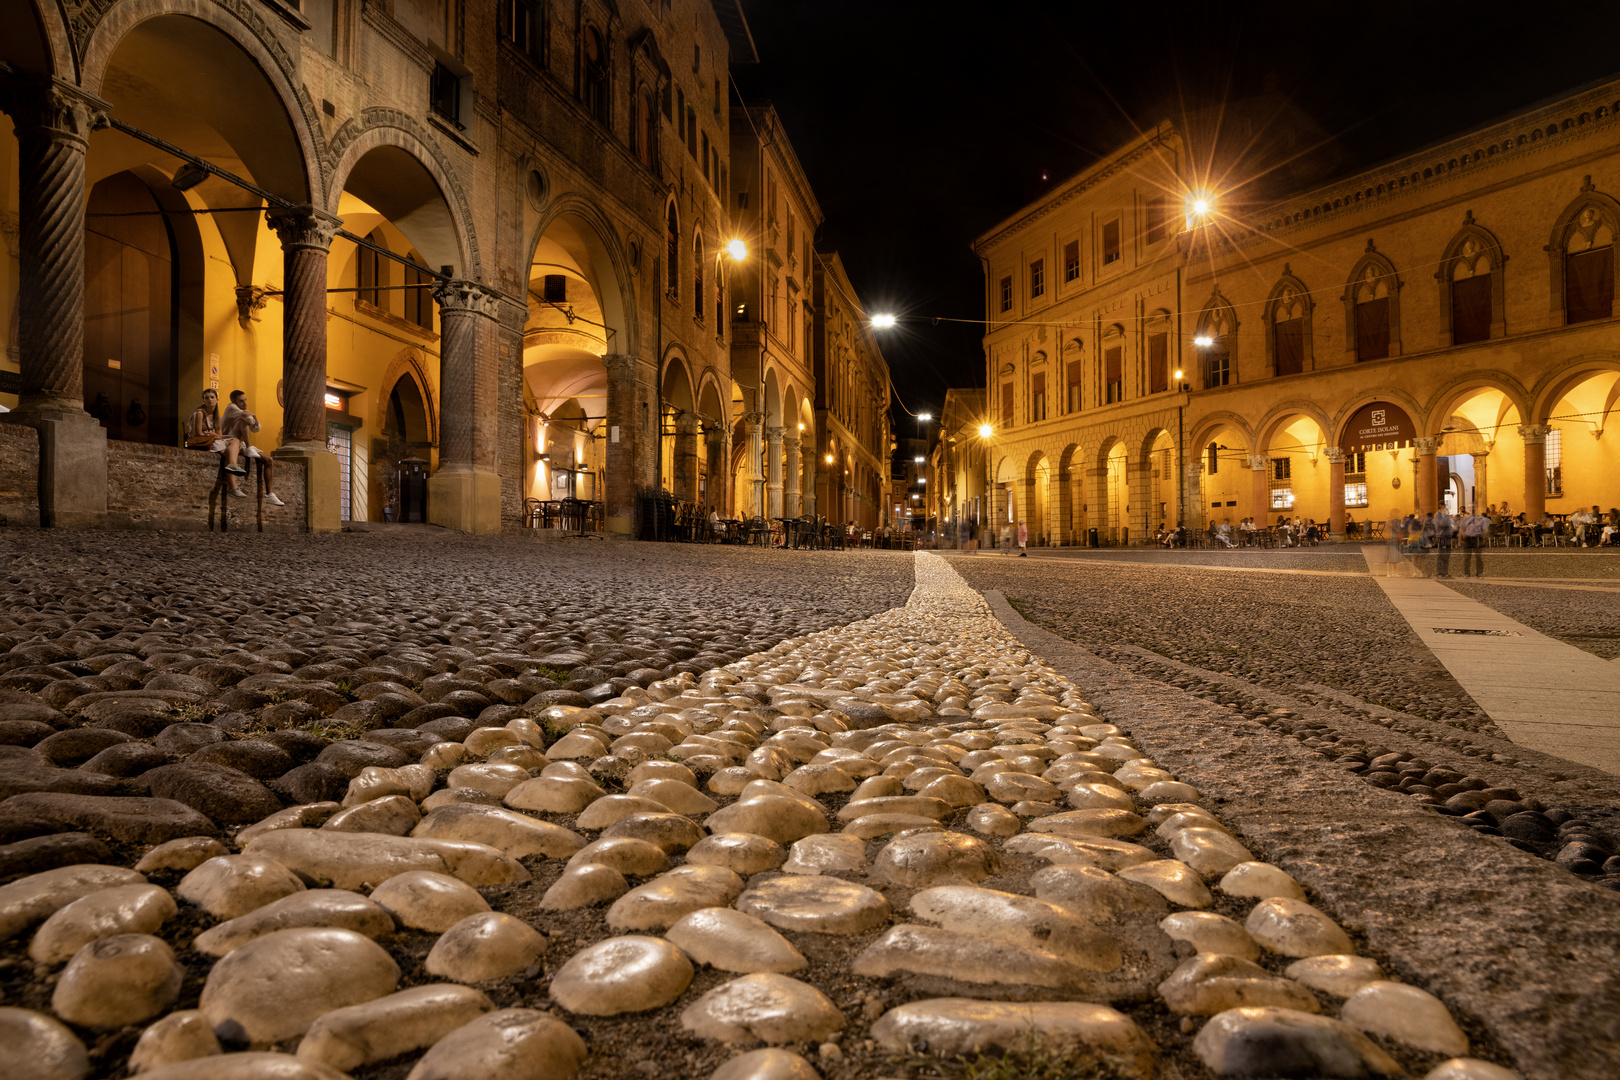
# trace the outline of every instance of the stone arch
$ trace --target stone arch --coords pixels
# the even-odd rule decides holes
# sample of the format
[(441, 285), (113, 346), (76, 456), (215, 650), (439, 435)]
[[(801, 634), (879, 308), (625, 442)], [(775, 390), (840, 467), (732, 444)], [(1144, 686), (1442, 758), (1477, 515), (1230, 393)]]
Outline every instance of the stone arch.
[[(1313, 340), (1313, 321), (1314, 303), (1306, 284), (1291, 272), (1287, 263), (1267, 298), (1262, 314), (1268, 369), (1274, 377), (1314, 370)], [(1289, 340), (1297, 336), (1297, 341)]]
[(1505, 332), (1505, 258), (1499, 241), (1490, 231), (1475, 223), (1472, 211), (1467, 211), (1462, 226), (1445, 247), (1435, 277), (1438, 284), (1438, 305), (1441, 329), (1439, 342), (1442, 347), (1467, 343), (1478, 338), (1457, 341), (1457, 329), (1454, 325), (1455, 299), (1454, 286), (1460, 281), (1488, 275), (1490, 282), (1490, 318), (1487, 338), (1500, 338)]
[(695, 412), (697, 401), (689, 361), (684, 351), (678, 344), (667, 345), (662, 363), (663, 369), (661, 377), (663, 403), (680, 412)]
[[(343, 191), (349, 190), (372, 205), (404, 232), (436, 272), (443, 263), (428, 250), (445, 251), (445, 241), (418, 240), (406, 223), (417, 217), (422, 220), (416, 232), (439, 233), (449, 227), (455, 256), (453, 276), (482, 280), (481, 257), (468, 201), (450, 166), (418, 120), (398, 110), (373, 106), (346, 122), (333, 137), (331, 151), (334, 164), (325, 208), (336, 215)], [(423, 181), (430, 180), (446, 210), (441, 221), (428, 204)], [(387, 180), (401, 187), (405, 178), (417, 182), (388, 198)], [(382, 194), (382, 204), (370, 196)]]
[[(1612, 253), (1616, 237), (1620, 237), (1620, 203), (1610, 196), (1595, 189), (1588, 174), (1584, 179), (1580, 192), (1555, 219), (1547, 248), (1549, 259), (1551, 324), (1556, 327), (1567, 323), (1567, 268), (1569, 256), (1594, 250), (1607, 245)], [(1611, 281), (1613, 268), (1611, 253)]]
[(1440, 434), (1457, 403), (1479, 389), (1490, 388), (1501, 391), (1505, 398), (1517, 411), (1523, 422), (1530, 423), (1532, 394), (1516, 379), (1507, 373), (1489, 370), (1477, 370), (1461, 374), (1443, 384), (1429, 398), (1424, 410), (1428, 420), (1422, 429), (1427, 435), (1436, 436)]
[(1559, 400), (1578, 384), (1594, 374), (1606, 371), (1620, 371), (1620, 355), (1613, 353), (1591, 353), (1565, 361), (1543, 374), (1529, 396), (1532, 404), (1528, 411), (1521, 410), (1521, 416), (1527, 417), (1526, 423), (1546, 424)]
[[(1333, 431), (1331, 418), (1316, 403), (1298, 399), (1280, 403), (1269, 410), (1254, 427), (1253, 453), (1260, 454), (1268, 452), (1278, 431), (1293, 417), (1304, 416), (1316, 423), (1325, 440), (1330, 439)], [(1330, 440), (1326, 445), (1334, 445)]]
[[(602, 306), (604, 321), (611, 332), (609, 352), (640, 356), (640, 340), (637, 310), (629, 295), (630, 284), (634, 279), (628, 263), (624, 245), (613, 224), (599, 205), (583, 195), (570, 192), (554, 198), (537, 224), (528, 246), (527, 265), (532, 266), (536, 250), (550, 228), (565, 216), (576, 219), (587, 227), (588, 235), (584, 237), (588, 245), (592, 268), (597, 280), (591, 284)], [(611, 275), (611, 280), (603, 280), (603, 275)]]
[(1381, 300), (1387, 303), (1387, 357), (1400, 356), (1400, 309), (1399, 292), (1402, 285), (1393, 263), (1374, 247), (1373, 241), (1369, 239), (1365, 251), (1350, 270), (1342, 298), (1345, 308), (1347, 352), (1356, 360), (1385, 358), (1378, 356), (1360, 356), (1358, 348), (1358, 304), (1374, 304)]
[[(302, 178), (298, 187), (270, 182), (244, 158), (260, 185), (295, 202), (324, 204), (331, 171), (323, 131), (316, 109), (299, 72), (299, 64), (266, 19), (262, 7), (249, 0), (117, 0), (96, 10), (91, 4), (81, 8), (72, 23), (80, 54), (80, 83), (87, 92), (105, 97), (102, 84), (109, 64), (120, 44), (143, 25), (164, 17), (189, 18), (208, 25), (234, 42), (257, 66), (284, 112), (299, 150)], [(229, 104), (248, 112), (252, 110), (234, 97)], [(213, 102), (205, 94), (198, 101)]]
[(1196, 347), (1200, 363), (1200, 377), (1204, 388), (1227, 385), (1231, 383), (1238, 364), (1239, 324), (1234, 306), (1216, 286), (1202, 308), (1195, 323), (1195, 339), (1209, 339), (1210, 345)]
[(1362, 406), (1374, 401), (1388, 401), (1400, 405), (1407, 413), (1418, 431), (1427, 431), (1427, 411), (1409, 392), (1387, 385), (1362, 389), (1347, 399), (1331, 417), (1329, 427), (1323, 428), (1334, 445), (1343, 445), (1343, 433), (1346, 424)]
[(31, 0), (0, 0), (0, 25), (7, 28), (6, 38), (0, 44), (0, 59), (19, 72), (36, 76), (53, 77), (69, 82), (76, 82), (78, 72), (71, 40), (57, 4), (38, 4)]

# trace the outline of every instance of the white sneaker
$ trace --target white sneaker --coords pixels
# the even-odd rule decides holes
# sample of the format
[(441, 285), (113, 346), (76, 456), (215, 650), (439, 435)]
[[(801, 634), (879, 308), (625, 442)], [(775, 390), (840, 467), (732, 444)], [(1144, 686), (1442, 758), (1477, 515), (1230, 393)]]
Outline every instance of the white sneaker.
[(273, 493), (267, 493), (264, 498), (265, 502), (275, 506), (285, 506), (284, 502), (279, 497)]
[(230, 487), (228, 490), (230, 497), (247, 499), (247, 494), (238, 488), (234, 487)]

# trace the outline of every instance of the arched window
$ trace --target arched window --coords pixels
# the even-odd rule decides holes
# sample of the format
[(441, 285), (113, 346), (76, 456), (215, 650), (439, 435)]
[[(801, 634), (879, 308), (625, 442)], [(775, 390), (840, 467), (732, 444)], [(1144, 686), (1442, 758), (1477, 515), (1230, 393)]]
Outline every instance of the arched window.
[[(1554, 323), (1570, 324), (1611, 317), (1615, 307), (1614, 268), (1614, 241), (1620, 230), (1620, 206), (1613, 199), (1594, 190), (1587, 176), (1580, 197), (1561, 214), (1555, 226), (1549, 249), (1552, 260), (1552, 295)], [(1558, 305), (1562, 305), (1562, 320), (1558, 319)]]
[(701, 234), (694, 236), (693, 257), (693, 290), (694, 316), (697, 321), (701, 323), (705, 315), (704, 280), (704, 248)]
[(584, 31), (583, 40), (582, 100), (588, 112), (601, 123), (608, 124), (608, 67), (606, 50), (600, 33), (593, 27), (587, 26)]
[(723, 336), (725, 323), (724, 312), (725, 308), (724, 293), (724, 286), (722, 273), (723, 261), (718, 255), (715, 262), (714, 282), (715, 290), (715, 327), (717, 335)]
[(1390, 261), (1375, 251), (1370, 239), (1366, 251), (1354, 267), (1343, 299), (1346, 305), (1347, 347), (1358, 363), (1399, 355), (1399, 291), (1401, 284)]
[(1466, 216), (1464, 226), (1447, 247), (1437, 275), (1441, 287), (1440, 308), (1442, 319), (1441, 345), (1459, 345), (1492, 339), (1503, 334), (1503, 257), (1499, 244), (1490, 233), (1474, 224), (1471, 210)]
[(1198, 354), (1203, 385), (1206, 389), (1227, 386), (1234, 382), (1234, 347), (1238, 325), (1233, 307), (1227, 299), (1218, 292), (1211, 296), (1198, 320), (1194, 343)]
[(1308, 291), (1300, 280), (1293, 276), (1285, 264), (1283, 277), (1274, 288), (1265, 309), (1268, 345), (1271, 356), (1273, 374), (1280, 376), (1300, 373), (1312, 367), (1311, 303)]
[(636, 100), (632, 129), (634, 144), (633, 149), (641, 163), (650, 168), (656, 166), (656, 138), (657, 128), (655, 107), (651, 92), (643, 88)]
[(679, 232), (678, 221), (675, 207), (672, 203), (668, 209), (666, 238), (667, 244), (667, 291), (672, 300), (679, 300), (678, 268), (680, 257)]

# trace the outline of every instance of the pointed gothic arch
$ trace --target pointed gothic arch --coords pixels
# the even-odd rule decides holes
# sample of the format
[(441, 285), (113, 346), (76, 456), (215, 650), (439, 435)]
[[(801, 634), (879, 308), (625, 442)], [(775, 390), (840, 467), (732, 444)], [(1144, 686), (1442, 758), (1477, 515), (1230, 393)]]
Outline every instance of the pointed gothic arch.
[[(1435, 276), (1438, 283), (1440, 324), (1440, 343), (1443, 347), (1502, 337), (1505, 332), (1504, 256), (1500, 243), (1492, 233), (1476, 223), (1471, 210), (1466, 212), (1463, 225), (1446, 246)], [(1480, 327), (1477, 309), (1489, 303), (1488, 323)], [(1475, 295), (1469, 282), (1487, 281), (1489, 286), (1480, 286), (1480, 295)]]
[[(1555, 221), (1548, 244), (1550, 283), (1550, 325), (1556, 327), (1584, 319), (1571, 317), (1571, 264), (1581, 264), (1606, 251), (1608, 268), (1607, 281), (1610, 304), (1608, 314), (1613, 314), (1613, 250), (1616, 236), (1620, 236), (1620, 204), (1614, 198), (1595, 189), (1588, 174), (1578, 195), (1559, 215)], [(1591, 283), (1578, 280), (1573, 284), (1592, 284), (1601, 289), (1601, 280)]]
[(1269, 373), (1276, 377), (1314, 370), (1313, 312), (1314, 306), (1309, 290), (1301, 279), (1292, 274), (1290, 267), (1285, 263), (1282, 274), (1268, 296), (1262, 315)]
[(1354, 265), (1347, 279), (1342, 301), (1345, 305), (1346, 331), (1346, 349), (1353, 361), (1364, 361), (1400, 356), (1400, 307), (1399, 292), (1402, 285), (1393, 263), (1375, 248), (1370, 238), (1365, 251)]

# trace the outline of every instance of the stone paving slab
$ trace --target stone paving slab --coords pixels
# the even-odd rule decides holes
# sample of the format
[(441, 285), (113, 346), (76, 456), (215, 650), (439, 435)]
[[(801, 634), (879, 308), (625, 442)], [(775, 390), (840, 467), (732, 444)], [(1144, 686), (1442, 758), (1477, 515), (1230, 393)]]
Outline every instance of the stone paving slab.
[(1026, 621), (996, 592), (986, 594), (996, 615), (1025, 644), (1086, 690), (1101, 715), (1128, 722), (1147, 752), (1180, 778), (1200, 788), (1252, 851), (1293, 875), (1407, 978), (1423, 973), (1428, 987), (1459, 1013), (1475, 1018), (1492, 1032), (1528, 1080), (1604, 1080), (1620, 1074), (1620, 896), (1580, 882), (1557, 867), (1472, 832), (1456, 821), (1424, 812), (1402, 796), (1370, 788), (1290, 739), (1148, 679), (1135, 676)]

